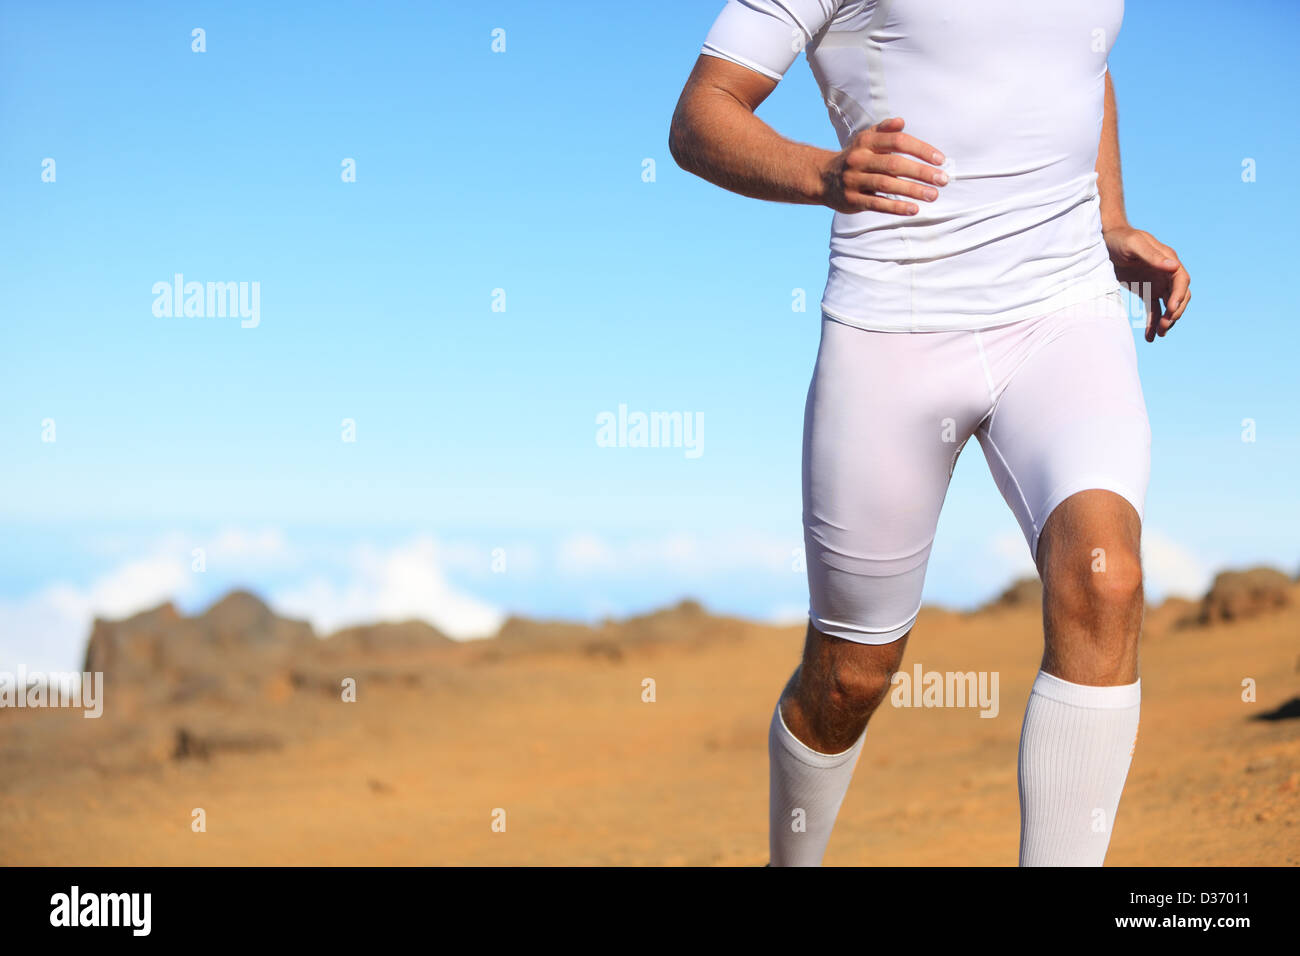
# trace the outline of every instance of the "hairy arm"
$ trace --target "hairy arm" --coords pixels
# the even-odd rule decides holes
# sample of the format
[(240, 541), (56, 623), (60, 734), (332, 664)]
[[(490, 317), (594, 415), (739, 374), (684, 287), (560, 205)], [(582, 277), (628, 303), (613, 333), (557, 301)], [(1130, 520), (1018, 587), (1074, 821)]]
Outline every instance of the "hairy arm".
[(670, 127), (669, 150), (680, 167), (728, 190), (753, 198), (790, 203), (820, 204), (823, 193), (821, 169), (835, 156), (833, 152), (784, 138), (754, 114), (778, 83), (773, 79), (720, 58), (702, 55), (698, 60), (679, 99)]
[(790, 203), (826, 205), (841, 212), (875, 211), (910, 216), (918, 211), (916, 204), (877, 193), (933, 201), (938, 192), (922, 183), (945, 184), (948, 178), (940, 169), (905, 158), (904, 152), (938, 164), (944, 159), (933, 147), (901, 132), (904, 120), (893, 116), (858, 134), (846, 149), (838, 152), (800, 143), (781, 136), (754, 113), (776, 86), (775, 80), (724, 59), (701, 54), (685, 86), (671, 121), (669, 152), (681, 168), (727, 190), (753, 198)]

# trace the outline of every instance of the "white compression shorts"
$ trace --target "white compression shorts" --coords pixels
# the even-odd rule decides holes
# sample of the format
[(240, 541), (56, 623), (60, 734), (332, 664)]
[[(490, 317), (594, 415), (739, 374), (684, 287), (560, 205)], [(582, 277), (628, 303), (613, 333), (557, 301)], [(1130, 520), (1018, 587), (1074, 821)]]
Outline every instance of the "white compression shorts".
[(1133, 333), (1120, 291), (1115, 291), (1036, 316), (978, 330), (922, 332), (867, 331), (823, 315), (820, 346), (806, 404), (803, 461), (803, 514), (812, 624), (822, 633), (862, 643), (885, 644), (901, 638), (911, 629), (920, 607), (924, 577), (939, 516), (959, 450), (972, 434), (978, 438), (996, 483), (1018, 521), (1033, 557), (1047, 517), (1068, 496), (1086, 489), (1105, 489), (1124, 497), (1141, 517), (1149, 474), (1150, 431), (1139, 379)]

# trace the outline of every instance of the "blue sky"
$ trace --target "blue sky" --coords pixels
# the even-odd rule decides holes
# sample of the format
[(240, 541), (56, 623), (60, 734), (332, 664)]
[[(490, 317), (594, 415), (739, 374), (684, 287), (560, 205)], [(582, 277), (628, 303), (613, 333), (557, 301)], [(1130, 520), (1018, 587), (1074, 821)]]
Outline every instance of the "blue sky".
[[(692, 594), (716, 609), (765, 618), (796, 618), (807, 601), (799, 548), (799, 447), (803, 402), (816, 348), (830, 210), (760, 203), (728, 194), (678, 170), (667, 153), (667, 126), (678, 93), (720, 3), (679, 0), (634, 18), (632, 6), (588, 3), (143, 4), (43, 3), (0, 7), (0, 261), (7, 299), (0, 364), (0, 659), (73, 667), (92, 613), (124, 614), (172, 595), (189, 610), (240, 583), (325, 626), (363, 617), (419, 615), (465, 635), (490, 628), (506, 613), (585, 618), (645, 610)], [(1294, 572), (1299, 561), (1297, 328), (1288, 294), (1300, 193), (1290, 165), (1300, 146), (1290, 101), (1300, 75), (1294, 51), (1300, 8), (1279, 0), (1236, 9), (1248, 29), (1223, 30), (1219, 3), (1131, 2), (1112, 56), (1129, 219), (1177, 249), (1192, 273), (1195, 298), (1176, 335), (1138, 348), (1154, 440), (1145, 552), (1153, 593), (1195, 592), (1217, 568), (1268, 561)], [(1030, 568), (1023, 541), (973, 444), (958, 466), (931, 561), (927, 600), (969, 607)], [(153, 285), (180, 273), (189, 281), (259, 283), (259, 319), (155, 316)], [(595, 417), (619, 408), (684, 412), (703, 423), (701, 450), (600, 447)], [(835, 137), (802, 57), (759, 113), (784, 135), (831, 148)], [(791, 312), (794, 288), (807, 290), (809, 312)], [(192, 52), (192, 29), (205, 30), (206, 53)], [(1256, 441), (1242, 442), (1243, 419), (1255, 421)]]

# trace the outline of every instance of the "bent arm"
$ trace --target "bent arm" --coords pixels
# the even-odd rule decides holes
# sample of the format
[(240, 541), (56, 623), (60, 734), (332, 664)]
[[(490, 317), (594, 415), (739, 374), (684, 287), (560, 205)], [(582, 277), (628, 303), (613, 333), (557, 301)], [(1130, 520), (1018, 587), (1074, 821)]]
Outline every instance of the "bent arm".
[(1175, 251), (1145, 231), (1136, 229), (1129, 224), (1125, 213), (1118, 142), (1116, 100), (1109, 70), (1106, 75), (1104, 114), (1096, 167), (1102, 232), (1118, 281), (1143, 298), (1147, 315), (1145, 337), (1148, 342), (1164, 336), (1184, 312), (1190, 299), (1190, 277)]
[(755, 111), (777, 85), (776, 80), (717, 57), (700, 55), (675, 108), (668, 141), (671, 154), (681, 168), (730, 191), (753, 198), (797, 204), (822, 204), (826, 195), (825, 177), (837, 153), (784, 138), (755, 115)]

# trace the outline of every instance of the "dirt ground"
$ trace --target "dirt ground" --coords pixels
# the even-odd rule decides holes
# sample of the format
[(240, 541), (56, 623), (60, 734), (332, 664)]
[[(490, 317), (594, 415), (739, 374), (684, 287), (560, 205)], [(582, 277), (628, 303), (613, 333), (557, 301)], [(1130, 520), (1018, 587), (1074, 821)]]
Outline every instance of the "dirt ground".
[[(158, 704), (145, 695), (108, 697), (102, 719), (83, 719), (79, 712), (11, 710), (0, 714), (0, 863), (96, 865), (283, 864), (513, 864), (762, 865), (766, 860), (767, 728), (775, 698), (798, 657), (803, 632), (668, 610), (635, 640), (614, 625), (592, 640), (497, 639), (477, 644), (362, 652), (318, 663), (314, 671), (275, 670), (249, 694), (183, 695)], [(1247, 621), (1174, 630), (1151, 617), (1142, 649), (1142, 729), (1108, 857), (1109, 866), (1300, 864), (1300, 718), (1281, 708), (1300, 695), (1300, 608), (1292, 607)], [(904, 669), (999, 672), (1000, 712), (990, 719), (969, 708), (880, 707), (826, 856), (827, 865), (1015, 865), (1018, 839), (1016, 760), (1021, 717), (1042, 647), (1038, 612), (1026, 607), (964, 615), (926, 609), (913, 636)], [(339, 679), (358, 675), (356, 703), (340, 700)], [(1241, 699), (1246, 678), (1255, 681), (1256, 702)], [(646, 678), (654, 680), (654, 702), (642, 700)], [(192, 829), (195, 808), (203, 810), (204, 832)]]

